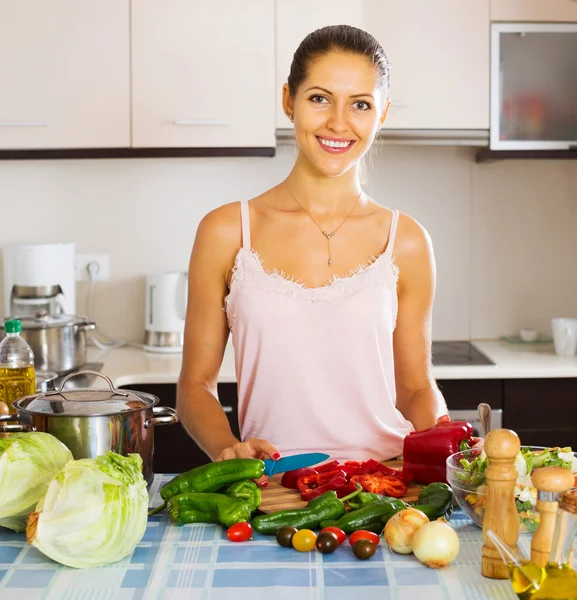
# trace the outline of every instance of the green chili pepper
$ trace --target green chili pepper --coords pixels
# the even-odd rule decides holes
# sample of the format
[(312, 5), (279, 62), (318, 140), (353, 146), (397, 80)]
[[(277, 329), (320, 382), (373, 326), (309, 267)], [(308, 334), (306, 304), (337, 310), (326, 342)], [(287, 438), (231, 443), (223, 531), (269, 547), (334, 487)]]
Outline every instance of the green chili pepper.
[(252, 514), (260, 505), (262, 500), (262, 494), (260, 488), (252, 481), (240, 481), (232, 484), (223, 490), (224, 494), (242, 501), (248, 506)]
[(149, 515), (156, 514), (164, 509), (168, 500), (176, 495), (189, 492), (215, 492), (227, 485), (238, 481), (262, 478), (264, 471), (264, 461), (256, 459), (245, 459), (239, 458), (209, 463), (180, 474), (164, 485), (160, 491), (164, 504), (150, 511)]
[(360, 493), (362, 487), (357, 484), (357, 491), (341, 499), (338, 498), (335, 491), (331, 490), (311, 500), (305, 508), (284, 510), (255, 517), (252, 521), (253, 529), (259, 533), (273, 535), (282, 527), (291, 526), (300, 529), (313, 529), (318, 527), (321, 521), (340, 518), (345, 512), (344, 502)]
[(352, 533), (357, 530), (364, 529), (380, 534), (388, 520), (396, 513), (406, 508), (406, 504), (399, 499), (387, 497), (381, 499), (373, 500), (361, 508), (349, 512), (336, 521), (323, 521), (319, 524), (322, 528), (330, 526), (335, 526), (340, 528), (346, 533)]
[(251, 516), (248, 506), (241, 500), (217, 493), (202, 493), (190, 492), (176, 495), (169, 499), (167, 503), (168, 511), (172, 522), (176, 525), (182, 525), (188, 523), (217, 523), (227, 528), (240, 521), (248, 522)]
[(432, 483), (423, 489), (420, 493), (417, 502), (413, 507), (421, 511), (426, 514), (430, 521), (443, 517), (449, 521), (453, 511), (453, 499), (454, 495), (452, 490), (446, 483)]
[(383, 495), (374, 493), (365, 492), (361, 492), (358, 496), (354, 498), (347, 502), (349, 508), (353, 510), (357, 510), (362, 507), (371, 502), (385, 498)]

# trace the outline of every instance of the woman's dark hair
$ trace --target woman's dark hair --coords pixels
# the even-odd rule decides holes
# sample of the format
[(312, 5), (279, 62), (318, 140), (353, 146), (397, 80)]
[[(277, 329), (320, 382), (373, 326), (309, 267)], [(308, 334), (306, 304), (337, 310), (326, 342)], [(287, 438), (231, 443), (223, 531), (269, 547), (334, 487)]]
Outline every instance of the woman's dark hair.
[(305, 37), (294, 54), (288, 79), (289, 92), (293, 98), (298, 88), (307, 76), (307, 71), (311, 61), (333, 50), (365, 56), (371, 61), (378, 75), (379, 86), (386, 96), (389, 80), (389, 61), (383, 49), (379, 43), (372, 35), (361, 29), (347, 25), (335, 25), (321, 28), (314, 31)]

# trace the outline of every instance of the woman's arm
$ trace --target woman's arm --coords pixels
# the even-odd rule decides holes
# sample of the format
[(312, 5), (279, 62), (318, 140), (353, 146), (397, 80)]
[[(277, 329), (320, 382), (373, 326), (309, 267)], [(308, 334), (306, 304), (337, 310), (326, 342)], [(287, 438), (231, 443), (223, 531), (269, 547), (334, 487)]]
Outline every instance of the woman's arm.
[(406, 215), (400, 215), (394, 252), (396, 263), (399, 268), (399, 277), (397, 290), (399, 307), (396, 328), (393, 336), (397, 401), (397, 408), (418, 430), (433, 426), (441, 416), (447, 414), (447, 408), (443, 397), (437, 386), (431, 371), (431, 316), (435, 291), (436, 273), (434, 256), (430, 238), (426, 231), (415, 221)]
[(227, 280), (240, 244), (240, 210), (237, 203), (224, 206), (208, 214), (199, 225), (189, 265), (189, 284), (182, 367), (178, 384), (177, 399), (177, 409), (182, 425), (204, 452), (213, 460), (276, 454), (276, 450), (272, 445), (262, 440), (248, 440), (243, 444), (233, 435), (226, 415), (218, 399), (217, 390), (218, 374), (221, 366), (229, 332), (226, 315), (223, 309), (224, 299), (228, 291)]

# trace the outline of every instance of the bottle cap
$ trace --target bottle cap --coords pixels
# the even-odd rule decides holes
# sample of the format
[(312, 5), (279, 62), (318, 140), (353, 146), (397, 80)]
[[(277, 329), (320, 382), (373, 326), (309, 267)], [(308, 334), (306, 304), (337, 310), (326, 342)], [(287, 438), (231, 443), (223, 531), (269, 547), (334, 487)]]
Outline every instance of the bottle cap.
[(8, 334), (16, 333), (20, 333), (22, 330), (22, 328), (20, 320), (7, 320), (4, 324), (5, 333)]

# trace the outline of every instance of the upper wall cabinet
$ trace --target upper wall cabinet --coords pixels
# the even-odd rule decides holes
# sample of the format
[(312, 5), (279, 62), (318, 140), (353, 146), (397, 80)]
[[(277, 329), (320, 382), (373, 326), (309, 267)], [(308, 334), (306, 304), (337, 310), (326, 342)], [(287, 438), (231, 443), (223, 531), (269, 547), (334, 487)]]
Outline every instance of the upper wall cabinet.
[(323, 25), (346, 24), (360, 27), (373, 34), (381, 43), (391, 63), (390, 82), (391, 106), (385, 127), (389, 129), (489, 129), (489, 55), (490, 33), (489, 0), (466, 2), (462, 0), (377, 0), (318, 0), (312, 4), (305, 0), (277, 0), (277, 81), (276, 86), (277, 128), (288, 128), (292, 126), (282, 110), (282, 86), (287, 80), (293, 54), (305, 35)]
[(536, 22), (577, 22), (577, 0), (491, 0), (491, 21)]
[(276, 127), (280, 129), (292, 128), (292, 124), (282, 109), (282, 87), (287, 81), (293, 56), (300, 43), (308, 34), (321, 27), (331, 25), (346, 24), (358, 27), (363, 27), (363, 0), (316, 0), (312, 2), (308, 0), (277, 0), (276, 35)]
[(132, 2), (132, 105), (133, 147), (273, 147), (275, 143), (274, 104), (275, 95), (274, 32), (274, 3), (270, 0), (252, 0), (245, 2), (226, 0), (199, 3), (188, 0), (137, 0)]
[(129, 24), (129, 0), (54, 0), (47, 2), (32, 0), (0, 0), (0, 149), (13, 149), (127, 147), (130, 143)]
[(473, 2), (458, 0), (373, 0), (364, 2), (366, 29), (380, 41), (391, 63), (390, 80), (391, 106), (384, 129), (487, 129), (489, 125), (489, 56), (490, 34), (489, 0), (477, 0)]

